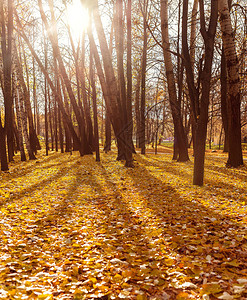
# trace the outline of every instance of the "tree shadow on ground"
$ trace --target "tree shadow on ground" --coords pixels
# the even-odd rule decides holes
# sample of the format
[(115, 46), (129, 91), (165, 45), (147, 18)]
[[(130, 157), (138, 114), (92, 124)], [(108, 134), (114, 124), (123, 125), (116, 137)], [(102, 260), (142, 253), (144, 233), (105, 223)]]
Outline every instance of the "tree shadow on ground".
[[(146, 207), (152, 210), (154, 215), (158, 217), (161, 226), (164, 225), (164, 236), (167, 235), (168, 239), (170, 234), (171, 249), (182, 255), (188, 255), (188, 258), (192, 256), (198, 260), (204, 256), (204, 260), (209, 254), (216, 257), (224, 253), (225, 257), (231, 253), (231, 259), (238, 257), (238, 251), (244, 242), (243, 232), (245, 231), (244, 227), (230, 221), (223, 213), (215, 212), (214, 208), (205, 207), (204, 205), (194, 200), (188, 202), (187, 197), (177, 193), (175, 189), (170, 186), (169, 181), (162, 181), (153, 176), (144, 166), (139, 166), (133, 171), (128, 172), (132, 179), (134, 185), (145, 199)], [(242, 266), (246, 266), (245, 257), (240, 257), (238, 261), (242, 263)], [(240, 240), (240, 244), (234, 241), (238, 236)], [(234, 242), (231, 244), (229, 240), (231, 238)], [(137, 175), (141, 173), (141, 177)]]
[[(238, 175), (238, 170), (230, 170), (226, 169), (224, 173), (223, 171), (225, 170), (221, 170), (224, 177), (220, 176), (215, 177), (214, 175), (219, 175), (218, 169), (217, 165), (216, 167), (205, 165), (205, 173), (204, 186), (200, 188), (204, 193), (209, 192), (209, 197), (218, 195), (220, 196), (224, 195), (225, 198), (231, 199), (235, 191), (238, 197), (237, 202), (247, 201), (246, 194), (247, 196), (246, 175)], [(149, 158), (138, 156), (138, 161), (145, 166), (150, 167), (155, 167), (160, 170), (170, 174), (175, 177), (176, 176), (180, 179), (182, 184), (184, 184), (184, 179), (186, 179), (188, 184), (191, 184), (192, 180), (193, 163), (187, 162), (184, 164), (170, 161), (171, 162), (164, 161), (154, 158)], [(227, 176), (229, 176), (229, 180), (227, 181), (223, 179)], [(192, 190), (196, 188), (195, 186), (192, 186)], [(186, 168), (182, 167), (185, 165)]]
[[(127, 169), (114, 162), (93, 163), (93, 158), (76, 158), (70, 165), (60, 166), (60, 171), (47, 181), (42, 181), (40, 186), (33, 186), (25, 190), (29, 198), (36, 189), (41, 189), (51, 180), (55, 181), (61, 179), (64, 175), (68, 176), (62, 188), (64, 192), (59, 195), (59, 191), (53, 190), (59, 197), (55, 199), (45, 199), (50, 205), (50, 209), (42, 213), (42, 219), (34, 222), (34, 232), (29, 234), (29, 227), (23, 229), (22, 238), (27, 241), (27, 245), (12, 253), (13, 257), (20, 259), (30, 251), (33, 255), (31, 263), (34, 269), (37, 265), (44, 272), (51, 273), (63, 268), (72, 282), (79, 282), (79, 286), (91, 276), (100, 281), (104, 280), (114, 293), (114, 289), (119, 292), (122, 279), (131, 288), (144, 291), (147, 295), (158, 293), (162, 290), (169, 291), (173, 298), (174, 288), (170, 283), (175, 280), (178, 273), (184, 274), (186, 280), (201, 286), (205, 277), (212, 281), (222, 279), (228, 281), (231, 272), (231, 280), (241, 275), (246, 267), (246, 257), (242, 256), (241, 248), (244, 242), (242, 236), (243, 228), (239, 225), (231, 222), (223, 215), (191, 198), (185, 197), (169, 184), (169, 179), (159, 180), (147, 167), (153, 166), (157, 169), (165, 168), (165, 164), (147, 162), (143, 157), (137, 157), (137, 161), (142, 162), (133, 169)], [(39, 261), (41, 252), (50, 260), (50, 265)], [(62, 282), (56, 281), (53, 288), (61, 290)], [(235, 259), (239, 262), (233, 266), (226, 263)], [(29, 271), (23, 270), (25, 276), (29, 275)], [(98, 288), (92, 286), (90, 292)], [(182, 287), (175, 287), (180, 292)], [(165, 170), (173, 174), (169, 168)], [(65, 291), (67, 286), (62, 286)], [(33, 270), (33, 276), (37, 275)]]
[[(30, 196), (31, 198), (31, 194), (40, 190), (46, 186), (48, 184), (55, 181), (59, 178), (65, 173), (69, 171), (70, 170), (72, 166), (68, 166), (62, 162), (58, 162), (55, 166), (59, 168), (57, 172), (53, 174), (49, 175), (46, 174), (45, 179), (40, 180), (23, 188), (22, 189), (21, 187), (19, 191), (13, 193), (7, 197), (6, 197), (2, 200), (0, 200), (0, 206), (4, 205), (6, 203), (10, 204), (12, 201), (16, 200), (20, 201), (24, 196), (26, 197)], [(24, 173), (16, 174), (15, 179), (20, 178), (28, 174), (31, 170), (35, 169), (35, 166), (31, 167), (33, 168), (28, 168)], [(75, 157), (73, 165), (74, 163), (75, 165), (77, 160)], [(42, 167), (44, 169), (49, 167)], [(52, 167), (54, 167), (53, 163)], [(11, 177), (10, 180), (12, 179)]]

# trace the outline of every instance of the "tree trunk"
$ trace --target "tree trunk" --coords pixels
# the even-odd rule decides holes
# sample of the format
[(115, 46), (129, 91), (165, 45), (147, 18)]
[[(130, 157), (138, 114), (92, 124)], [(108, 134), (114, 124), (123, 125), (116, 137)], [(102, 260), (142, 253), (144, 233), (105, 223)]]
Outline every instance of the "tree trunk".
[[(77, 141), (79, 149), (81, 155), (87, 154), (91, 154), (93, 152), (88, 153), (85, 148), (85, 145), (89, 145), (87, 139), (85, 132), (85, 121), (83, 117), (80, 112), (80, 110), (77, 104), (76, 99), (71, 86), (71, 83), (67, 74), (58, 45), (56, 26), (55, 16), (53, 9), (53, 1), (49, 0), (49, 4), (51, 12), (52, 18), (52, 23), (54, 28), (53, 33), (49, 30), (50, 27), (43, 9), (42, 1), (38, 0), (38, 4), (39, 6), (42, 19), (45, 25), (45, 27), (52, 45), (53, 50), (59, 66), (59, 70), (63, 79), (70, 100), (75, 114), (79, 129), (80, 136), (79, 138), (74, 135), (75, 139), (77, 137)], [(61, 102), (60, 108), (63, 109), (63, 115), (67, 117)], [(68, 125), (70, 125), (71, 130), (74, 131), (69, 121)]]
[(122, 107), (120, 98), (120, 94), (118, 88), (116, 78), (114, 72), (111, 55), (107, 43), (104, 30), (102, 24), (97, 1), (95, 1), (95, 5), (93, 11), (93, 16), (95, 21), (96, 29), (99, 41), (103, 61), (104, 69), (104, 73), (102, 68), (101, 63), (97, 49), (92, 34), (92, 33), (89, 29), (88, 32), (90, 43), (94, 57), (95, 63), (100, 81), (105, 101), (106, 101), (107, 110), (110, 116), (117, 142), (119, 152), (124, 154), (125, 166), (129, 167), (133, 167), (133, 159), (132, 154), (131, 145), (129, 145), (126, 133), (126, 127), (122, 115)]
[(145, 154), (145, 149), (146, 129), (145, 115), (146, 95), (146, 76), (147, 56), (147, 37), (148, 39), (147, 30), (147, 1), (149, 0), (144, 0), (143, 3), (143, 44), (142, 55), (141, 76), (141, 90), (140, 111), (140, 128), (139, 139), (141, 151), (141, 154)]
[[(47, 81), (44, 75), (44, 83), (45, 87), (44, 88), (45, 106), (45, 140), (46, 156), (48, 156), (49, 150), (49, 133), (48, 116), (48, 94)], [(48, 66), (47, 59), (47, 41), (45, 37), (44, 38), (44, 46), (45, 64), (45, 65), (46, 70)], [(34, 60), (34, 57), (33, 58)]]
[(222, 33), (222, 38), (227, 67), (229, 90), (228, 89), (229, 101), (229, 126), (228, 130), (229, 140), (229, 148), (227, 166), (232, 167), (237, 167), (243, 165), (243, 159), (241, 141), (241, 111), (240, 113), (241, 97), (239, 71), (239, 63), (237, 55), (236, 48), (233, 31), (232, 27), (231, 22), (230, 14), (227, 0), (219, 0), (219, 10), (221, 31)]
[(82, 97), (85, 114), (86, 124), (87, 129), (88, 145), (92, 152), (94, 149), (94, 138), (92, 121), (90, 112), (90, 108), (87, 94), (86, 87), (86, 75), (85, 56), (85, 34), (83, 34), (82, 45), (82, 50), (81, 65), (81, 69), (80, 74), (78, 70), (78, 75), (80, 78), (82, 93)]
[[(54, 133), (52, 121), (53, 117), (54, 111), (51, 106), (52, 104), (50, 92), (49, 86), (47, 89), (48, 96), (48, 100), (49, 116), (49, 123), (51, 138), (51, 150), (54, 151)], [(46, 79), (46, 76), (45, 77)]]
[[(2, 53), (3, 75), (3, 87), (2, 85), (4, 99), (5, 117), (4, 132), (6, 133), (7, 137), (8, 160), (13, 162), (14, 150), (14, 139), (13, 116), (13, 106), (12, 83), (11, 77), (12, 73), (12, 51), (13, 17), (13, 2), (10, 0), (8, 0), (7, 5), (7, 20), (5, 23), (5, 14), (4, 10), (3, 1), (1, 1), (0, 6), (0, 11), (1, 33), (1, 47)], [(5, 31), (7, 26), (7, 32)]]
[(96, 161), (100, 161), (99, 140), (98, 121), (97, 108), (97, 98), (95, 80), (95, 75), (93, 61), (93, 56), (91, 48), (90, 50), (90, 81), (92, 92), (93, 108), (94, 126), (94, 134), (96, 157)]
[[(194, 127), (195, 132), (194, 137), (194, 162), (193, 185), (203, 185), (204, 175), (204, 168), (205, 150), (207, 130), (209, 99), (211, 76), (215, 35), (217, 22), (217, 8), (218, 0), (211, 0), (211, 10), (208, 28), (206, 30), (206, 24), (204, 12), (204, 5), (203, 0), (199, 0), (200, 8), (200, 31), (204, 42), (205, 52), (205, 58), (204, 67), (199, 69), (198, 82), (198, 87), (195, 83), (193, 70), (191, 60), (191, 56), (189, 52), (187, 36), (188, 0), (184, 0), (183, 4), (182, 37), (182, 42), (184, 61), (185, 66), (191, 106), (191, 110), (193, 115)], [(199, 87), (200, 89), (201, 98), (199, 100)], [(201, 60), (201, 67), (202, 65), (202, 58)]]
[(172, 62), (170, 50), (170, 45), (168, 27), (168, 0), (160, 0), (161, 10), (161, 24), (162, 38), (163, 52), (165, 64), (167, 80), (168, 88), (169, 98), (174, 126), (174, 131), (176, 139), (178, 150), (178, 161), (188, 161), (189, 159), (188, 152), (188, 148), (187, 141), (184, 128), (182, 121), (181, 110), (181, 106), (178, 101), (176, 92), (175, 79)]
[[(24, 99), (23, 101), (24, 96), (23, 96), (24, 94), (21, 88), (21, 86), (18, 91), (19, 101), (21, 119), (21, 123), (22, 123), (24, 139), (26, 146), (28, 154), (30, 160), (35, 159), (34, 153), (33, 153), (31, 148), (30, 143), (28, 132), (28, 121), (27, 113), (24, 106)], [(33, 157), (34, 155), (34, 159)]]
[[(53, 99), (54, 117), (53, 121), (54, 135), (55, 147), (55, 151), (58, 152), (58, 114), (57, 99), (57, 95), (55, 94)], [(56, 89), (57, 91), (57, 88)]]
[(18, 92), (15, 88), (14, 96), (15, 102), (16, 115), (17, 121), (17, 129), (18, 133), (19, 145), (21, 157), (21, 161), (26, 161), (26, 157), (24, 148), (23, 139), (22, 128), (21, 115), (19, 101), (17, 93)]
[(140, 148), (140, 133), (141, 129), (140, 122), (140, 90), (141, 76), (141, 72), (138, 72), (137, 77), (136, 85), (135, 90), (135, 107), (136, 125), (136, 147), (139, 148)]
[(127, 5), (126, 17), (127, 19), (127, 105), (127, 109), (128, 129), (129, 139), (132, 146), (132, 152), (135, 153), (135, 150), (133, 140), (133, 126), (132, 105), (132, 35), (131, 26), (132, 28), (131, 16), (132, 0), (128, 0)]
[(30, 95), (27, 88), (24, 78), (23, 71), (20, 60), (18, 56), (16, 47), (15, 46), (15, 50), (16, 56), (15, 63), (17, 70), (17, 76), (20, 83), (23, 92), (22, 99), (24, 101), (25, 111), (28, 119), (29, 133), (29, 140), (30, 148), (29, 159), (36, 159), (35, 154), (36, 150), (40, 148), (40, 146), (38, 142), (38, 140), (34, 127), (32, 109), (31, 111)]
[(224, 51), (224, 48), (222, 48), (221, 61), (221, 71), (220, 75), (221, 91), (221, 112), (222, 122), (225, 134), (224, 147), (223, 152), (228, 152), (229, 146), (229, 142), (228, 125), (229, 113), (228, 92), (227, 73), (227, 69)]
[(122, 123), (123, 128), (123, 132), (126, 144), (125, 148), (125, 152), (119, 149), (118, 159), (125, 159), (125, 155), (130, 156), (132, 155), (126, 152), (134, 151), (131, 147), (132, 143), (130, 131), (130, 125), (131, 121), (128, 117), (127, 99), (126, 82), (125, 84), (124, 65), (123, 61), (124, 51), (124, 35), (123, 12), (123, 0), (117, 0), (116, 5), (116, 39), (117, 61), (117, 68), (119, 88), (120, 99), (121, 105), (122, 115), (123, 125)]
[(107, 111), (106, 109), (105, 116), (105, 138), (104, 149), (105, 153), (106, 153), (111, 150), (111, 124), (108, 112)]
[(6, 143), (6, 135), (3, 125), (2, 127), (1, 113), (0, 116), (0, 152), (1, 170), (3, 171), (7, 171), (9, 169), (8, 166), (7, 154)]

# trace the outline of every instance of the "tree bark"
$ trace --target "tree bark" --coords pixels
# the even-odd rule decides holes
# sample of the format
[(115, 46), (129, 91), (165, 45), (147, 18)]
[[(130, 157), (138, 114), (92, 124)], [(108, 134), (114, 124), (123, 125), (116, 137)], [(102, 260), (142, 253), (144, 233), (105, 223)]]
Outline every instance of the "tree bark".
[(141, 89), (140, 110), (140, 124), (139, 141), (141, 150), (141, 154), (145, 154), (145, 147), (146, 131), (145, 108), (146, 110), (145, 104), (146, 106), (146, 76), (147, 56), (147, 37), (148, 39), (147, 30), (147, 1), (149, 0), (144, 0), (143, 3), (143, 45), (142, 54), (141, 75)]
[(105, 153), (106, 153), (111, 150), (111, 124), (108, 112), (107, 111), (106, 109), (105, 116), (105, 138), (104, 149)]
[[(4, 132), (6, 133), (7, 137), (8, 160), (13, 162), (14, 150), (14, 139), (13, 116), (13, 104), (12, 85), (12, 81), (11, 77), (12, 73), (12, 52), (13, 18), (13, 2), (10, 0), (8, 0), (7, 5), (7, 21), (5, 21), (5, 14), (4, 10), (3, 1), (1, 1), (0, 6), (0, 12), (1, 34), (1, 48), (2, 52), (3, 74), (3, 93), (4, 99), (5, 117)], [(5, 31), (7, 26), (7, 32)]]
[[(217, 10), (218, 0), (211, 0), (211, 8), (209, 24), (207, 30), (204, 12), (204, 4), (203, 0), (199, 0), (200, 8), (200, 30), (204, 43), (205, 51), (204, 66), (199, 69), (198, 81), (198, 85), (197, 87), (194, 78), (194, 72), (192, 67), (191, 58), (189, 51), (187, 36), (188, 4), (188, 0), (184, 0), (183, 5), (182, 32), (182, 44), (185, 68), (186, 68), (186, 76), (189, 92), (192, 113), (195, 124), (194, 143), (194, 161), (193, 184), (201, 186), (203, 185), (204, 177), (204, 171), (205, 149), (207, 132), (208, 112), (210, 87), (212, 66), (214, 45), (214, 40), (217, 22)], [(201, 67), (202, 65), (202, 58), (201, 60)]]
[(127, 21), (127, 105), (126, 103), (127, 109), (128, 129), (129, 139), (132, 146), (132, 152), (135, 153), (135, 150), (133, 140), (133, 126), (132, 105), (132, 23), (131, 19), (132, 15), (131, 13), (132, 5), (132, 0), (128, 0), (127, 5), (126, 17)]
[(109, 50), (99, 12), (98, 2), (96, 0), (94, 3), (94, 7), (92, 11), (100, 46), (103, 61), (104, 71), (103, 71), (97, 48), (93, 39), (92, 32), (88, 31), (89, 38), (93, 53), (95, 62), (103, 93), (106, 102), (107, 110), (109, 113), (117, 141), (118, 149), (120, 153), (124, 153), (125, 166), (129, 167), (133, 167), (133, 161), (131, 145), (129, 145), (127, 137), (126, 126), (125, 126), (122, 114), (122, 107), (116, 78), (114, 72), (110, 50)]
[(141, 72), (138, 72), (136, 81), (135, 92), (135, 107), (136, 125), (136, 147), (139, 148), (140, 146), (140, 133), (141, 129), (140, 122), (140, 92), (141, 76)]
[(93, 61), (93, 54), (91, 48), (90, 50), (90, 82), (92, 95), (93, 107), (94, 128), (94, 137), (96, 156), (96, 161), (100, 161), (99, 140), (98, 119), (97, 110), (97, 98), (95, 80), (95, 75)]
[(235, 42), (233, 32), (228, 4), (228, 0), (219, 0), (219, 9), (220, 23), (222, 35), (223, 46), (226, 60), (228, 79), (228, 84), (229, 88), (228, 92), (229, 96), (229, 126), (228, 130), (229, 140), (229, 148), (227, 166), (232, 167), (237, 167), (243, 165), (243, 159), (241, 141), (241, 113), (240, 109), (241, 101), (240, 85), (239, 70), (239, 63), (237, 55)]
[(16, 113), (17, 125), (18, 137), (19, 141), (19, 145), (21, 157), (21, 161), (26, 161), (26, 157), (24, 147), (23, 139), (22, 128), (21, 115), (19, 101), (17, 93), (18, 93), (18, 91), (15, 87), (14, 92), (15, 107)]
[(4, 127), (2, 125), (1, 114), (0, 117), (0, 151), (1, 169), (3, 171), (7, 171), (9, 169), (8, 166), (7, 154), (6, 143), (6, 135)]
[(221, 61), (220, 84), (221, 82), (221, 112), (222, 122), (224, 130), (225, 135), (224, 142), (224, 147), (223, 152), (228, 152), (229, 150), (229, 136), (228, 132), (229, 106), (228, 92), (227, 73), (227, 69), (225, 56), (224, 52), (224, 48), (222, 48)]
[(174, 125), (174, 129), (176, 140), (177, 145), (178, 149), (178, 161), (188, 161), (189, 159), (188, 152), (188, 148), (187, 141), (184, 128), (182, 121), (181, 110), (181, 106), (177, 98), (175, 82), (175, 78), (173, 70), (173, 66), (171, 57), (169, 36), (168, 27), (168, 0), (160, 0), (161, 10), (160, 12), (161, 16), (161, 22), (162, 40), (163, 52), (165, 64), (169, 96), (169, 100), (171, 108), (173, 121)]

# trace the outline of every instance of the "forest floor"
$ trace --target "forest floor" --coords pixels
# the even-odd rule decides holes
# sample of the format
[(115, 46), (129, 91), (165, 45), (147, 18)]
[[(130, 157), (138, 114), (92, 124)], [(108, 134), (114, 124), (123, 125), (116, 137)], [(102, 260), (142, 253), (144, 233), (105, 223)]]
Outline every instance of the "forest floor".
[(247, 299), (247, 169), (246, 165), (237, 169), (225, 168), (226, 155), (221, 152), (207, 152), (205, 166), (205, 183), (203, 187), (192, 186), (193, 162), (181, 163), (172, 161), (171, 150), (164, 154), (135, 155), (135, 168), (125, 168), (124, 163), (116, 160), (116, 153), (101, 154), (101, 162), (96, 163), (93, 156), (80, 157), (77, 153), (70, 154), (50, 153), (47, 158), (41, 150), (36, 161), (18, 162), (11, 163), (9, 172), (0, 172), (0, 299), (135, 299), (139, 300), (152, 299), (205, 299)]

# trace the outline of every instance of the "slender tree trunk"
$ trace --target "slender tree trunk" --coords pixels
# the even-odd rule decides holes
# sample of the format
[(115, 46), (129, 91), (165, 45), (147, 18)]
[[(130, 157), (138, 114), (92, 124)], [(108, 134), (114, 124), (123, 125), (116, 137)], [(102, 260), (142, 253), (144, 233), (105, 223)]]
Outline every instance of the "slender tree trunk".
[(47, 87), (47, 83), (46, 79), (44, 79), (45, 81), (45, 92), (44, 90), (45, 96), (45, 144), (46, 152), (46, 156), (48, 156), (49, 150), (49, 135), (48, 118), (48, 102)]
[(5, 130), (2, 124), (1, 115), (0, 116), (0, 151), (1, 169), (3, 171), (7, 171), (9, 169), (8, 166), (7, 154), (6, 143), (6, 135)]
[(229, 146), (229, 141), (228, 126), (229, 112), (228, 93), (227, 74), (227, 69), (224, 51), (224, 48), (222, 48), (221, 61), (221, 71), (220, 75), (221, 91), (221, 112), (222, 122), (225, 134), (224, 147), (223, 151), (226, 152), (228, 152)]
[[(77, 86), (77, 90), (78, 104), (80, 108), (81, 114), (83, 119), (85, 119), (85, 132), (87, 139), (88, 143), (85, 143), (85, 152), (89, 153), (94, 150), (94, 142), (93, 129), (90, 111), (90, 106), (88, 101), (88, 97), (86, 87), (86, 78), (85, 55), (85, 32), (83, 32), (83, 34), (81, 44), (81, 59), (80, 63), (81, 65), (81, 69), (79, 66), (79, 43), (78, 46), (77, 51), (76, 51), (73, 39), (69, 28), (68, 32), (72, 48), (73, 55), (75, 63), (76, 78)], [(83, 101), (83, 106), (82, 104)]]
[(35, 64), (35, 60), (33, 56), (33, 96), (34, 114), (34, 128), (38, 136), (39, 134), (40, 136), (40, 127), (39, 116), (38, 107), (37, 98), (36, 83), (36, 79)]
[(49, 115), (49, 123), (51, 138), (51, 150), (54, 151), (54, 133), (52, 121), (53, 117), (54, 111), (51, 106), (52, 104), (50, 92), (49, 88), (47, 89), (48, 95), (48, 99)]
[[(53, 123), (54, 133), (54, 137), (55, 147), (55, 151), (58, 152), (58, 112), (57, 101), (57, 97), (55, 94), (53, 99), (54, 115)], [(57, 91), (57, 88), (56, 89)]]
[[(198, 8), (199, 0), (194, 0), (192, 12), (191, 21), (191, 30), (190, 35), (191, 33), (190, 40), (190, 55), (192, 72), (194, 77), (195, 77), (195, 67), (196, 41), (197, 30), (198, 18)], [(191, 110), (190, 112), (192, 117), (191, 120), (192, 125), (191, 132), (192, 135), (193, 149), (195, 145), (195, 134), (196, 122), (193, 116), (193, 112)]]
[(58, 119), (59, 135), (59, 139), (60, 149), (61, 153), (64, 153), (64, 142), (63, 131), (62, 124), (61, 115), (61, 111), (59, 107), (58, 108)]
[(135, 150), (133, 142), (133, 126), (132, 105), (132, 29), (131, 31), (132, 25), (131, 18), (132, 0), (128, 0), (127, 5), (126, 17), (127, 19), (127, 100), (126, 107), (127, 105), (127, 110), (128, 128), (129, 140), (132, 146), (132, 152), (135, 153)]
[[(195, 123), (194, 158), (194, 163), (193, 184), (201, 186), (203, 185), (204, 175), (204, 169), (205, 151), (207, 132), (208, 113), (209, 99), (211, 76), (215, 35), (217, 22), (217, 10), (218, 0), (211, 0), (211, 10), (208, 28), (206, 30), (206, 24), (204, 12), (204, 4), (203, 0), (199, 0), (200, 8), (200, 29), (202, 37), (204, 41), (205, 49), (205, 56), (204, 67), (198, 71), (199, 75), (198, 84), (201, 85), (201, 97), (199, 100), (199, 95), (198, 88), (195, 83), (194, 76), (194, 72), (192, 68), (191, 59), (188, 46), (187, 34), (188, 4), (188, 0), (184, 0), (183, 5), (182, 37), (182, 42), (184, 61), (186, 70), (187, 80), (191, 104), (191, 110), (193, 114), (193, 118)], [(204, 76), (201, 76), (202, 72)]]
[[(115, 32), (116, 38), (117, 62), (118, 84), (120, 95), (121, 106), (122, 110), (123, 126), (125, 127), (125, 131), (126, 139), (128, 139), (129, 131), (128, 133), (128, 128), (127, 109), (127, 105), (126, 86), (124, 72), (123, 61), (124, 49), (123, 42), (124, 44), (123, 37), (124, 39), (123, 8), (123, 0), (117, 0), (116, 5), (116, 28)], [(125, 154), (122, 148), (118, 148), (119, 152), (118, 155), (118, 159), (120, 160), (125, 158)]]
[(111, 150), (111, 124), (109, 115), (106, 109), (105, 116), (105, 140), (104, 149), (105, 153), (106, 153)]
[(140, 89), (141, 77), (141, 73), (139, 72), (138, 71), (136, 84), (135, 91), (135, 107), (136, 125), (136, 147), (139, 148), (140, 148), (140, 133), (141, 129), (140, 122)]
[(95, 145), (96, 157), (96, 161), (100, 161), (99, 141), (99, 139), (98, 123), (97, 106), (97, 98), (95, 80), (95, 75), (93, 61), (93, 56), (91, 48), (90, 51), (90, 81), (92, 92), (93, 107), (94, 123), (94, 133)]
[[(67, 90), (69, 98), (71, 102), (75, 114), (79, 129), (80, 137), (77, 136), (74, 131), (72, 124), (71, 125), (68, 119), (67, 120), (68, 125), (72, 126), (70, 127), (74, 135), (74, 138), (76, 138), (79, 149), (81, 155), (93, 153), (91, 152), (89, 153), (85, 151), (85, 145), (89, 145), (87, 139), (85, 132), (85, 121), (83, 117), (80, 112), (75, 96), (72, 89), (70, 81), (63, 62), (59, 47), (58, 48), (57, 31), (55, 30), (52, 34), (49, 29), (50, 27), (43, 9), (42, 0), (38, 0), (38, 4), (40, 9), (41, 16), (53, 48), (54, 54), (58, 62), (60, 72)], [(56, 30), (56, 25), (55, 17), (53, 9), (53, 1), (49, 0), (49, 4), (51, 12), (52, 18), (52, 23)], [(63, 115), (67, 117), (61, 102), (60, 108), (63, 109)]]
[[(44, 88), (45, 106), (45, 140), (46, 156), (48, 156), (49, 150), (49, 133), (48, 116), (48, 94), (47, 81), (45, 75), (44, 77), (44, 83), (45, 87)], [(44, 38), (44, 46), (45, 64), (45, 65), (46, 70), (48, 66), (47, 57), (47, 41), (45, 37)]]
[[(24, 102), (24, 94), (21, 88), (21, 86), (18, 91), (20, 112), (21, 118), (21, 123), (22, 123), (24, 139), (26, 146), (28, 154), (30, 160), (34, 159), (35, 157), (30, 145), (30, 141), (28, 133), (28, 118), (27, 113), (25, 109)], [(33, 157), (34, 155), (34, 158)]]
[(161, 10), (161, 21), (162, 41), (165, 64), (167, 80), (168, 88), (169, 98), (174, 126), (174, 131), (178, 148), (179, 155), (178, 156), (178, 161), (189, 161), (187, 141), (184, 128), (182, 121), (181, 110), (181, 104), (179, 104), (176, 93), (175, 78), (173, 70), (173, 67), (170, 50), (170, 45), (168, 27), (168, 0), (160, 0)]
[(147, 31), (147, 1), (149, 0), (144, 0), (143, 3), (143, 45), (142, 56), (141, 77), (141, 90), (140, 111), (140, 134), (139, 138), (141, 151), (141, 154), (145, 154), (145, 148), (146, 128), (145, 120), (146, 92), (146, 76), (147, 56), (147, 40), (148, 36)]
[(117, 144), (120, 151), (124, 153), (125, 164), (128, 168), (133, 166), (133, 160), (131, 147), (128, 143), (128, 139), (126, 137), (126, 127), (122, 115), (122, 107), (120, 98), (120, 94), (118, 89), (117, 82), (114, 72), (111, 55), (107, 43), (101, 19), (99, 12), (98, 2), (96, 0), (95, 5), (93, 10), (92, 10), (94, 18), (102, 56), (104, 68), (104, 73), (102, 68), (101, 63), (97, 49), (91, 32), (89, 30), (88, 33), (91, 47), (93, 52), (95, 63), (100, 81), (105, 101), (106, 101), (107, 111), (109, 112), (115, 135), (117, 140)]
[[(81, 143), (80, 139), (74, 129), (71, 119), (68, 115), (63, 105), (63, 103), (62, 99), (58, 97), (58, 102), (59, 108), (60, 108), (63, 115), (63, 119), (66, 123), (68, 127), (74, 142), (79, 151), (81, 156), (85, 154), (82, 150)], [(55, 96), (57, 92), (55, 86), (48, 73), (47, 70), (42, 63), (37, 54), (33, 48), (27, 36), (26, 36), (24, 31), (22, 29), (21, 34), (22, 37), (26, 43), (32, 54), (35, 58), (42, 72), (45, 76), (50, 87)], [(16, 20), (20, 28), (23, 29), (20, 21), (17, 14), (16, 15)], [(50, 99), (49, 92), (49, 88), (48, 90), (48, 95)], [(72, 97), (72, 100), (76, 99)], [(76, 103), (72, 101), (74, 105)], [(49, 98), (49, 102), (50, 104), (50, 100)], [(69, 81), (68, 77), (67, 78)]]
[[(92, 121), (90, 112), (90, 108), (87, 94), (86, 87), (86, 75), (85, 56), (86, 53), (85, 48), (85, 34), (83, 34), (82, 43), (82, 51), (81, 62), (81, 70), (79, 73), (79, 67), (78, 70), (78, 77), (80, 74), (80, 78), (82, 93), (82, 97), (85, 114), (85, 116), (87, 127), (88, 145), (92, 152), (93, 149), (94, 151), (94, 138)], [(79, 84), (79, 79), (78, 82)]]
[(192, 69), (194, 75), (195, 71), (194, 73), (195, 64), (195, 59), (196, 41), (197, 28), (198, 20), (197, 22), (198, 16), (198, 6), (199, 0), (194, 0), (192, 12), (191, 23), (191, 28), (190, 45), (190, 54)]
[(15, 105), (16, 113), (17, 123), (17, 127), (19, 143), (21, 157), (21, 161), (26, 161), (26, 157), (24, 147), (23, 140), (22, 127), (21, 116), (19, 103), (18, 94), (17, 96), (18, 91), (15, 89), (14, 95)]
[(26, 114), (27, 112), (28, 122), (29, 133), (30, 147), (31, 151), (29, 159), (36, 159), (35, 155), (34, 154), (37, 150), (41, 149), (35, 130), (34, 126), (32, 110), (31, 108), (30, 95), (24, 79), (23, 70), (21, 64), (20, 59), (18, 56), (16, 47), (15, 46), (16, 54), (16, 58), (17, 76), (20, 83), (22, 87), (22, 90), (24, 94), (23, 97), (25, 108)]

